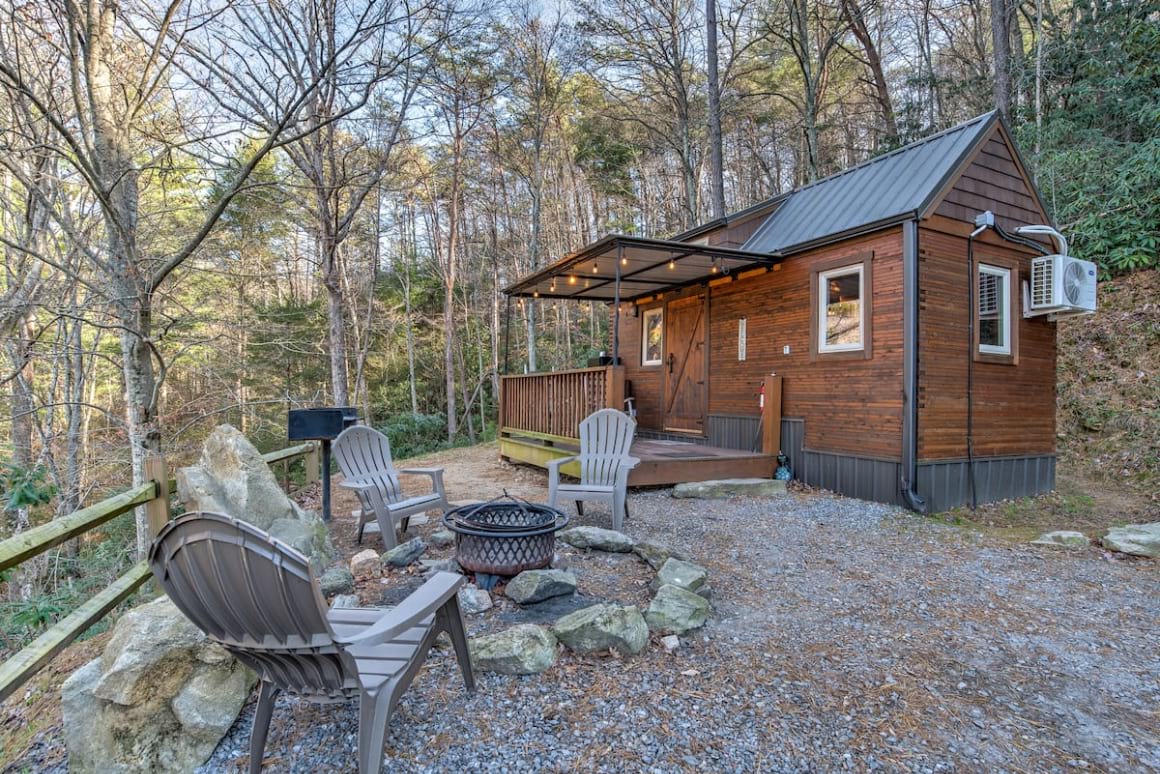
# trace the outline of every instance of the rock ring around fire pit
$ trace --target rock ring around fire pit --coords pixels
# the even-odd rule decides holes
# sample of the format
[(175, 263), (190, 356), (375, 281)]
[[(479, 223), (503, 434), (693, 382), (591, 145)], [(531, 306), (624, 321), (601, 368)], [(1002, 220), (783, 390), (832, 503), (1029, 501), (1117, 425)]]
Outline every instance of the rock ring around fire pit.
[(568, 525), (569, 517), (557, 509), (509, 495), (502, 496), (486, 502), (466, 505), (448, 511), (442, 518), (443, 525), (455, 534), (456, 558), (460, 566), (476, 575), (477, 585), (488, 590), (505, 577), (511, 577), (527, 570), (540, 569), (551, 565), (555, 550), (555, 533)]

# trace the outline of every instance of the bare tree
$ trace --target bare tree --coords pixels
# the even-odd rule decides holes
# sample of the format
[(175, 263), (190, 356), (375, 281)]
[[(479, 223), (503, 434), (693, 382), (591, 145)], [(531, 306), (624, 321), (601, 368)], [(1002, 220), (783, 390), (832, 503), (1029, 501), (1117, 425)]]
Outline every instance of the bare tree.
[(879, 24), (878, 29), (872, 29), (872, 17), (881, 20), (882, 14), (878, 0), (842, 0), (842, 11), (850, 30), (859, 44), (861, 54), (854, 54), (866, 67), (870, 75), (870, 82), (881, 114), (887, 146), (896, 144), (899, 136), (895, 112), (882, 58), (882, 41)]
[[(154, 316), (154, 298), (171, 274), (194, 254), (259, 162), (273, 150), (318, 129), (317, 125), (297, 126), (334, 67), (369, 38), (382, 33), (382, 16), (356, 15), (337, 34), (328, 57), (306, 78), (290, 77), (310, 68), (296, 61), (292, 71), (254, 21), (255, 5), (200, 9), (193, 0), (172, 0), (166, 5), (96, 0), (81, 5), (69, 0), (47, 0), (42, 4), (12, 9), (0, 39), (0, 87), (11, 101), (28, 103), (53, 137), (49, 145), (65, 173), (89, 191), (100, 206), (104, 227), (99, 237), (81, 233), (58, 202), (43, 201), (56, 227), (80, 251), (93, 274), (92, 286), (103, 296), (119, 334), (127, 421), (135, 482), (143, 480), (146, 455), (161, 451), (159, 404), (166, 369)], [(229, 167), (229, 158), (214, 145), (254, 115), (269, 116), (264, 133), (247, 157), (221, 176), (230, 180), (182, 235), (169, 244), (156, 244), (149, 238), (154, 224), (142, 221), (142, 187), (151, 185), (160, 169), (194, 160)], [(143, 510), (137, 513), (137, 549), (143, 557), (150, 539)], [(2, 153), (0, 163), (19, 179), (22, 170)], [(48, 61), (41, 54), (46, 40), (60, 55)], [(158, 123), (166, 124), (162, 132), (152, 131)]]
[(839, 11), (823, 2), (813, 2), (809, 0), (781, 0), (775, 13), (767, 15), (762, 24), (763, 34), (787, 47), (802, 79), (800, 92), (795, 94), (786, 89), (777, 89), (776, 94), (797, 108), (801, 116), (803, 137), (805, 143), (806, 179), (813, 180), (818, 177), (820, 166), (820, 122), (831, 74), (831, 61), (848, 29)]
[(718, 29), (716, 7), (716, 0), (705, 0), (706, 14), (707, 46), (706, 53), (707, 61), (708, 121), (709, 145), (710, 151), (711, 211), (714, 218), (725, 217), (724, 179), (720, 97), (720, 83), (718, 63)]
[(688, 227), (699, 219), (698, 181), (703, 135), (696, 131), (698, 110), (697, 60), (701, 53), (698, 44), (696, 9), (690, 0), (586, 0), (580, 4), (586, 18), (579, 26), (588, 36), (590, 57), (601, 67), (601, 81), (611, 99), (623, 108), (612, 116), (641, 130), (659, 145), (673, 151), (679, 166), (681, 227)]

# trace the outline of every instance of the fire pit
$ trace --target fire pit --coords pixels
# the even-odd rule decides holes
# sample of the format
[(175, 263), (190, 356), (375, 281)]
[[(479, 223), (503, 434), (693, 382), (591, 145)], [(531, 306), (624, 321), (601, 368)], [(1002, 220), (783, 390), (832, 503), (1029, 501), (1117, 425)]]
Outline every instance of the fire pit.
[[(535, 504), (506, 494), (487, 502), (463, 506), (448, 511), (443, 517), (444, 526), (456, 534), (457, 561), (465, 569), (478, 575), (511, 577), (526, 570), (543, 568), (550, 565), (554, 554), (555, 532), (567, 526), (569, 518), (560, 511), (545, 505)], [(499, 578), (477, 578), (482, 588)]]

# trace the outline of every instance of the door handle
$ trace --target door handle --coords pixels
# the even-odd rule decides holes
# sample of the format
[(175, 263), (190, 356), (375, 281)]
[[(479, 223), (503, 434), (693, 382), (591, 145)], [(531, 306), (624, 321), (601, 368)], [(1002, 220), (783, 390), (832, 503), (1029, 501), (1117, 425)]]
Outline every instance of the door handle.
[(668, 373), (671, 374), (673, 373), (673, 368), (675, 360), (675, 356), (674, 353), (670, 353), (667, 360), (668, 364)]

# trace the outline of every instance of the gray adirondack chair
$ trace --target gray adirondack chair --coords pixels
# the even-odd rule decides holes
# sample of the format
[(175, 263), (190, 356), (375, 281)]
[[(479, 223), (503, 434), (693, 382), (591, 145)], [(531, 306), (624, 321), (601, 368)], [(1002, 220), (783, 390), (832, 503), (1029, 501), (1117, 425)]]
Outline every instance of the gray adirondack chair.
[[(345, 479), (339, 486), (355, 491), (362, 506), (357, 529), (357, 542), (361, 542), (368, 523), (375, 522), (387, 549), (397, 546), (396, 528), (406, 531), (410, 516), (436, 509), (443, 513), (448, 507), (443, 480), (443, 468), (410, 468), (396, 470), (392, 460), (389, 439), (379, 431), (363, 425), (356, 425), (346, 429), (335, 439), (332, 450)], [(405, 497), (398, 478), (400, 473), (426, 475), (432, 480), (432, 493)]]
[(468, 691), (475, 689), (457, 591), (466, 580), (457, 574), (439, 572), (393, 609), (353, 608), (328, 609), (305, 556), (245, 522), (212, 512), (195, 512), (182, 516), (163, 527), (150, 550), (150, 564), (154, 577), (176, 606), (198, 627), (260, 676), (261, 688), (251, 734), (250, 774), (260, 773), (268, 729), (276, 697), (281, 691), (310, 700), (329, 703), (359, 698), (359, 774), (379, 774), (390, 714), (419, 670), (438, 633), (448, 632)]
[[(629, 455), (637, 424), (632, 418), (618, 410), (609, 408), (596, 411), (579, 424), (580, 455), (549, 461), (549, 505), (555, 508), (558, 498), (575, 500), (579, 516), (583, 514), (583, 501), (606, 502), (612, 507), (613, 530), (622, 530), (624, 518), (628, 515), (627, 496), (627, 481), (630, 470), (640, 463), (638, 459)], [(560, 466), (573, 461), (580, 463), (580, 483), (568, 484), (560, 482)]]

